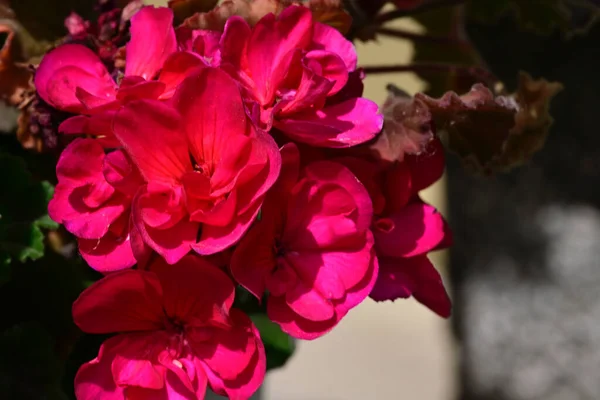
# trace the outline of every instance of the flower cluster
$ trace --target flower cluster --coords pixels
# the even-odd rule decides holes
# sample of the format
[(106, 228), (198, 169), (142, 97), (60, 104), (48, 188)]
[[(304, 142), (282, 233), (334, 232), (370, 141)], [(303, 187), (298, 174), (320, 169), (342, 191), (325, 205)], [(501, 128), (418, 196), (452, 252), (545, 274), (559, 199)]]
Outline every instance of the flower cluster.
[(362, 97), (362, 79), (353, 45), (334, 28), (316, 21), (308, 8), (290, 5), (277, 16), (268, 13), (253, 26), (237, 15), (228, 19), (222, 32), (173, 26), (173, 12), (167, 8), (143, 7), (133, 16), (123, 69), (108, 71), (105, 58), (79, 43), (63, 44), (46, 54), (35, 74), (35, 86), (40, 97), (53, 108), (72, 115), (59, 128), (62, 133), (77, 136), (63, 152), (57, 165), (58, 184), (48, 214), (77, 237), (80, 253), (88, 264), (106, 276), (84, 291), (73, 307), (74, 321), (88, 333), (118, 333), (103, 344), (97, 358), (82, 366), (75, 380), (77, 399), (171, 398), (202, 399), (207, 388), (233, 399), (248, 399), (261, 384), (266, 370), (265, 351), (256, 327), (242, 311), (232, 307), (237, 283), (266, 304), (267, 316), (293, 338), (316, 339), (329, 331), (354, 307), (370, 296), (378, 301), (412, 296), (445, 318), (450, 314), (450, 303), (438, 273), (427, 259), (427, 252), (450, 245), (449, 229), (439, 213), (420, 199), (418, 193), (441, 177), (444, 167), (443, 149), (433, 137), (424, 152), (384, 161), (367, 152), (348, 150), (365, 148), (382, 131), (383, 117), (375, 103)]

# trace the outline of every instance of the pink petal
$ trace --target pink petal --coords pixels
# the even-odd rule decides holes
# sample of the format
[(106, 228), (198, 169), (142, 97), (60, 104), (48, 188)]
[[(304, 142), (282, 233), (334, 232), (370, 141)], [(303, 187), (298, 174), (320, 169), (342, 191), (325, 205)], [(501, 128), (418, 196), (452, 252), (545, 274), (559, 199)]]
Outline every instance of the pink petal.
[(201, 68), (206, 66), (205, 62), (195, 54), (190, 52), (175, 52), (165, 62), (158, 79), (166, 86), (162, 98), (164, 99), (172, 97), (176, 90), (183, 80), (198, 68)]
[(386, 204), (386, 198), (384, 197), (383, 190), (387, 188), (381, 186), (380, 172), (378, 166), (375, 162), (368, 161), (361, 158), (345, 156), (345, 157), (334, 158), (332, 161), (338, 162), (348, 168), (364, 186), (368, 192), (373, 205), (373, 214), (378, 215), (382, 213)]
[(196, 244), (192, 245), (193, 250), (199, 254), (204, 255), (214, 254), (226, 249), (237, 242), (248, 229), (257, 216), (260, 209), (261, 203), (257, 201), (252, 207), (243, 214), (238, 216), (231, 224), (225, 227), (206, 225), (202, 226), (202, 233), (200, 238)]
[(230, 70), (234, 75), (242, 71), (242, 61), (249, 38), (250, 39), (252, 32), (250, 25), (241, 16), (233, 16), (227, 19), (220, 41), (222, 64), (223, 67), (233, 67), (225, 69)]
[(117, 94), (117, 99), (123, 103), (139, 99), (157, 99), (162, 95), (166, 88), (166, 86), (163, 82), (155, 81), (127, 82), (130, 77), (124, 77), (121, 83), (121, 85)]
[(336, 53), (326, 51), (315, 50), (308, 52), (305, 56), (305, 63), (312, 68), (314, 72), (332, 82), (335, 82), (328, 94), (332, 95), (339, 92), (346, 84), (348, 80), (348, 72), (345, 67), (344, 63)]
[(413, 155), (407, 154), (405, 160), (411, 171), (413, 187), (413, 194), (428, 187), (440, 179), (443, 174), (445, 167), (445, 161), (444, 148), (440, 140), (435, 138), (428, 146), (425, 152), (418, 155)]
[(283, 331), (293, 337), (305, 340), (312, 340), (321, 336), (330, 331), (338, 322), (337, 317), (326, 321), (313, 321), (302, 317), (292, 310), (286, 302), (285, 297), (271, 296), (267, 303), (267, 314), (272, 321), (280, 325)]
[(278, 118), (285, 118), (285, 116), (291, 116), (295, 113), (310, 109), (314, 107), (318, 109), (322, 108), (325, 104), (327, 95), (333, 91), (336, 85), (336, 81), (332, 81), (320, 75), (324, 72), (319, 60), (316, 56), (311, 59), (306, 57), (303, 61), (303, 66), (302, 77), (296, 90), (290, 92), (290, 99), (286, 99), (286, 95), (284, 95), (284, 99), (278, 103), (275, 109)]
[[(237, 335), (242, 335), (241, 330), (248, 338), (246, 351), (231, 353), (231, 348), (227, 349), (223, 346), (239, 341), (229, 338), (219, 347), (220, 362), (217, 362), (217, 357), (213, 356), (209, 361), (199, 364), (204, 367), (212, 390), (218, 394), (227, 396), (231, 399), (249, 399), (262, 384), (266, 373), (266, 357), (264, 347), (258, 331), (247, 316), (239, 310), (233, 309), (230, 316), (237, 329)], [(219, 372), (224, 369), (227, 376), (233, 376), (233, 379), (225, 379)], [(239, 371), (235, 376), (231, 373), (234, 370)]]
[(233, 283), (224, 272), (201, 257), (188, 255), (175, 265), (168, 265), (163, 259), (158, 259), (150, 265), (150, 269), (158, 275), (163, 290), (164, 304), (164, 309), (168, 317), (191, 324), (194, 320), (204, 325), (208, 321), (223, 321), (227, 319), (228, 313), (234, 301), (235, 289)]
[(230, 136), (243, 135), (247, 132), (247, 119), (240, 93), (235, 81), (222, 71), (212, 68), (204, 68), (198, 70), (189, 76), (180, 86), (174, 96), (173, 103), (182, 116), (184, 132), (187, 136), (191, 152), (196, 160), (209, 163), (219, 160), (223, 151), (228, 147)]
[(371, 292), (370, 297), (377, 301), (394, 300), (398, 298), (406, 298), (412, 295), (420, 302), (444, 318), (448, 318), (451, 313), (451, 303), (439, 274), (425, 255), (409, 258), (380, 258), (380, 272), (376, 284)]
[(380, 113), (377, 105), (372, 101), (362, 98), (357, 98), (337, 104), (328, 106), (320, 110), (301, 112), (289, 118), (279, 119), (274, 122), (275, 127), (281, 130), (292, 139), (318, 147), (326, 147), (341, 148), (354, 146), (365, 142), (376, 136), (380, 131), (383, 125), (383, 117)]
[(172, 181), (178, 179), (187, 171), (191, 171), (192, 167), (190, 161), (186, 139), (181, 129), (180, 115), (171, 107), (158, 101), (148, 100), (138, 100), (128, 104), (116, 114), (114, 125), (114, 133), (139, 169), (143, 176), (148, 180)]
[(76, 88), (80, 87), (95, 96), (108, 99), (114, 98), (116, 91), (116, 86), (110, 75), (97, 55), (85, 46), (74, 44), (66, 44), (56, 48), (45, 55), (36, 71), (34, 82), (38, 93), (44, 100), (56, 108), (64, 111), (75, 112), (84, 112), (84, 107), (76, 96)]
[[(323, 189), (317, 203), (313, 206), (317, 208), (308, 211), (314, 215), (320, 214), (325, 216), (346, 215), (351, 218), (355, 223), (355, 228), (357, 232), (364, 232), (369, 228), (373, 214), (373, 210), (371, 200), (369, 195), (363, 184), (355, 177), (349, 169), (338, 163), (327, 161), (318, 161), (310, 164), (305, 168), (303, 172), (306, 178), (319, 183), (329, 190)], [(335, 190), (331, 189), (337, 187)]]
[(241, 285), (259, 299), (261, 299), (265, 290), (265, 279), (271, 271), (276, 265), (275, 256), (273, 248), (275, 242), (274, 225), (260, 222), (248, 232), (236, 247), (230, 263), (230, 267), (233, 278)]
[(79, 115), (67, 119), (60, 124), (58, 129), (60, 133), (71, 134), (83, 134), (99, 136), (106, 136), (112, 140), (112, 144), (104, 147), (116, 147), (121, 145), (113, 136), (112, 131), (112, 124), (115, 113), (112, 111), (107, 111), (106, 113), (102, 113), (89, 116)]
[(132, 212), (133, 222), (137, 231), (145, 243), (159, 254), (170, 264), (174, 264), (183, 258), (191, 249), (191, 245), (195, 242), (199, 227), (198, 223), (190, 222), (185, 219), (183, 219), (168, 229), (157, 229), (146, 225), (138, 206), (142, 193), (139, 193), (133, 203), (133, 210)]
[(220, 65), (221, 61), (221, 55), (220, 44), (221, 32), (205, 30), (195, 30), (195, 38), (193, 44), (193, 50), (202, 57), (206, 64), (215, 67)]
[(105, 341), (100, 348), (98, 356), (89, 362), (82, 365), (79, 369), (75, 378), (74, 387), (77, 400), (122, 400), (125, 398), (124, 393), (124, 388), (117, 386), (114, 381), (111, 370), (112, 362), (123, 342), (121, 338), (125, 335), (118, 335)]
[(309, 9), (304, 7), (295, 6), (284, 9), (277, 19), (273, 14), (268, 14), (259, 21), (252, 31), (246, 50), (247, 64), (255, 86), (255, 93), (260, 104), (265, 105), (271, 103), (275, 96), (275, 92), (286, 77), (293, 52), (297, 49), (304, 49), (310, 42), (310, 33), (313, 24), (312, 15)]
[(381, 218), (375, 222), (373, 231), (378, 254), (391, 257), (410, 257), (431, 251), (442, 241), (445, 235), (444, 228), (445, 223), (440, 213), (433, 207), (424, 203), (418, 202), (409, 205), (388, 218)]
[(369, 296), (376, 301), (394, 300), (398, 298), (409, 298), (417, 288), (417, 284), (409, 272), (404, 269), (403, 264), (410, 264), (412, 259), (379, 257), (379, 273), (377, 281)]
[(133, 197), (144, 182), (137, 168), (133, 163), (128, 155), (123, 150), (119, 149), (106, 155), (103, 166), (103, 174), (107, 182), (112, 186), (121, 192)]
[(131, 39), (128, 43), (126, 49), (127, 54), (125, 76), (140, 76), (147, 80), (153, 79), (161, 68), (168, 57), (177, 50), (177, 46), (173, 24), (173, 12), (169, 8), (163, 7), (156, 8), (148, 6), (138, 11), (131, 19)]
[(115, 236), (112, 232), (108, 232), (105, 236), (100, 239), (78, 239), (78, 245), (80, 253), (88, 265), (97, 271), (104, 273), (113, 272), (132, 267), (137, 263), (133, 253), (130, 242), (129, 237), (122, 238)]
[(391, 213), (402, 212), (402, 210), (408, 203), (414, 192), (413, 182), (410, 169), (406, 162), (397, 162), (391, 166), (385, 174), (385, 179), (383, 183), (384, 189), (386, 193), (386, 213)]
[(105, 333), (135, 331), (145, 331), (161, 329), (163, 316), (162, 299), (162, 291), (159, 281), (153, 273), (136, 270), (124, 270), (105, 277), (83, 291), (73, 305), (73, 320), (84, 331), (90, 333)]
[[(346, 294), (346, 296), (343, 302), (337, 304), (336, 310), (340, 320), (347, 312), (361, 303), (368, 297), (376, 283), (380, 269), (378, 259), (373, 248), (371, 251), (371, 260), (370, 267), (364, 275), (363, 279), (351, 288)], [(369, 232), (370, 239), (368, 240), (373, 241), (372, 236)]]
[(75, 182), (80, 184), (91, 183), (95, 182), (104, 160), (104, 149), (95, 141), (91, 139), (76, 139), (65, 148), (61, 155), (56, 168), (56, 173), (60, 182)]
[(313, 38), (309, 49), (318, 49), (336, 53), (344, 62), (348, 71), (348, 72), (355, 71), (357, 64), (357, 55), (353, 44), (348, 40), (336, 29), (328, 25), (315, 21), (313, 29)]
[(169, 340), (167, 332), (157, 332), (120, 335), (123, 343), (113, 360), (111, 367), (112, 372), (115, 382), (118, 386), (136, 386), (149, 389), (162, 389), (165, 384), (165, 368), (155, 361), (159, 352), (169, 346)]
[[(334, 306), (330, 300), (325, 298), (318, 292), (312, 289), (312, 286), (299, 282), (294, 289), (286, 293), (286, 301), (291, 310), (306, 319), (313, 321), (326, 321), (335, 317), (335, 310)], [(331, 284), (333, 281), (329, 281), (329, 288), (333, 288), (336, 286)]]

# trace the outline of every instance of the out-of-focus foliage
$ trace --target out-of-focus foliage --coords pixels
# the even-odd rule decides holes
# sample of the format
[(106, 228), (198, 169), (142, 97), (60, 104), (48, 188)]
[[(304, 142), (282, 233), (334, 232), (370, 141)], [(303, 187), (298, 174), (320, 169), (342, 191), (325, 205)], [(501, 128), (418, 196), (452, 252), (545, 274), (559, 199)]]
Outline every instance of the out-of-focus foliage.
[(0, 153), (0, 169), (2, 173), (0, 177), (0, 185), (2, 189), (0, 196), (0, 263), (4, 268), (14, 260), (23, 262), (29, 259), (34, 260), (44, 256), (44, 235), (43, 230), (55, 229), (59, 226), (47, 216), (47, 205), (53, 193), (53, 187), (48, 181), (37, 181), (32, 178), (23, 160), (9, 154)]

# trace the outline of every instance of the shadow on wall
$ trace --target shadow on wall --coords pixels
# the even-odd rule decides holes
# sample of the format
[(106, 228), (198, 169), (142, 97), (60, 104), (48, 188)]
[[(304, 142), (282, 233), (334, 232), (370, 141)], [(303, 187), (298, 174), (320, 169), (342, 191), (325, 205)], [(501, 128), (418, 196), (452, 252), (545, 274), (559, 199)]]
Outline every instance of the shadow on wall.
[(600, 393), (600, 262), (600, 138), (596, 111), (600, 100), (600, 23), (587, 36), (565, 41), (559, 37), (539, 38), (519, 31), (509, 19), (493, 27), (470, 25), (469, 32), (496, 74), (504, 81), (513, 83), (519, 69), (527, 70), (533, 75), (563, 82), (566, 88), (554, 101), (551, 112), (556, 121), (545, 147), (529, 165), (491, 180), (468, 178), (456, 163), (450, 165), (448, 177), (450, 222), (455, 234), (455, 245), (451, 252), (451, 282), (454, 289), (455, 310), (454, 329), (461, 345), (461, 400), (578, 400), (597, 399)]

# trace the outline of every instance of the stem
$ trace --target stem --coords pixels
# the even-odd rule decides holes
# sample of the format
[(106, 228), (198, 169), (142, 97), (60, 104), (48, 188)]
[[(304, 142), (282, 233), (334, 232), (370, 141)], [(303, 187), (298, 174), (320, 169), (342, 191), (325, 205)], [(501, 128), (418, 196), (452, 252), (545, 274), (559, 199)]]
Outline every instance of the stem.
[(470, 77), (482, 83), (491, 88), (498, 82), (498, 80), (493, 73), (484, 68), (477, 66), (471, 66), (450, 64), (432, 63), (415, 63), (415, 64), (380, 66), (368, 66), (362, 68), (365, 74), (376, 74), (400, 72), (429, 73), (454, 73), (458, 75)]
[(440, 0), (428, 2), (415, 8), (408, 10), (397, 9), (392, 11), (381, 14), (375, 18), (375, 24), (380, 25), (386, 22), (400, 18), (428, 11), (437, 8), (453, 6), (463, 4), (466, 0)]
[(469, 46), (470, 47), (469, 43), (461, 40), (450, 37), (444, 36), (438, 36), (418, 34), (405, 31), (397, 29), (390, 29), (381, 27), (377, 29), (376, 34), (380, 34), (386, 36), (397, 38), (405, 39), (417, 42), (426, 42), (434, 44), (445, 45), (451, 45), (461, 47)]

